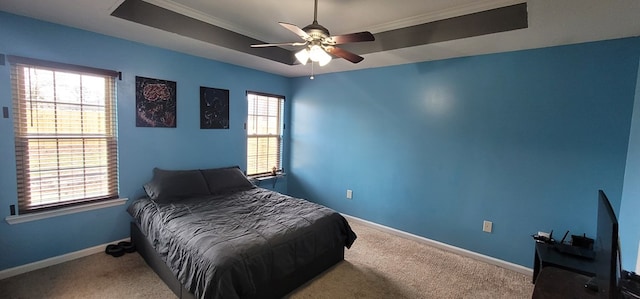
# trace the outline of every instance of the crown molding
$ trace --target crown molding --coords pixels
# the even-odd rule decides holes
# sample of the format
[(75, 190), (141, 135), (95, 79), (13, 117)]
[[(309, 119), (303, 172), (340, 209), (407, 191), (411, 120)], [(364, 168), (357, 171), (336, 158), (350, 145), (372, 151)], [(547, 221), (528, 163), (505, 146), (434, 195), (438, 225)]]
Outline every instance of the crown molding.
[(170, 0), (143, 0), (143, 1), (175, 12), (183, 15), (189, 17), (223, 28), (252, 38), (260, 40), (259, 36), (256, 36), (254, 32), (245, 29), (237, 25), (203, 12), (197, 10), (188, 6), (181, 4), (175, 2)]
[[(345, 32), (353, 32), (366, 30), (373, 33), (377, 33), (426, 23), (493, 9), (526, 2), (522, 0), (494, 0), (492, 1), (475, 1), (472, 3), (439, 10), (411, 17), (375, 25), (364, 28), (353, 28), (349, 30)], [(143, 1), (175, 12), (216, 26), (221, 27), (252, 38), (260, 39), (255, 33), (240, 26), (189, 7), (171, 0), (143, 0)]]
[[(476, 1), (470, 4), (462, 5), (430, 12), (410, 17), (376, 25), (369, 26), (365, 29), (373, 33), (383, 32), (436, 21), (465, 15), (489, 10), (527, 2), (520, 0), (496, 0), (492, 1)], [(364, 30), (361, 28), (353, 28), (352, 30), (348, 30), (348, 32)]]

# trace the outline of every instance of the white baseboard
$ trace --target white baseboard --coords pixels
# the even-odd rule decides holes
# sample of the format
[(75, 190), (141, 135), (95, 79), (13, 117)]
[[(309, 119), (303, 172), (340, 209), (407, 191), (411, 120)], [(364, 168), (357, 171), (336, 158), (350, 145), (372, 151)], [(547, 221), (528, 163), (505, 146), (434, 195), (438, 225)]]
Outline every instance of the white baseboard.
[[(532, 269), (471, 251), (440, 242), (412, 234), (345, 214), (341, 214), (350, 221), (354, 221), (389, 233), (401, 237), (413, 240), (438, 248), (478, 260), (504, 268), (526, 275), (532, 275)], [(104, 248), (109, 244), (117, 243), (121, 241), (128, 241), (131, 239), (128, 238), (88, 248), (74, 252), (11, 268), (0, 271), (0, 280), (32, 271), (88, 256), (97, 253), (104, 252)]]
[(96, 246), (65, 254), (49, 258), (39, 261), (0, 271), (0, 280), (25, 273), (36, 270), (55, 265), (80, 258), (88, 256), (97, 253), (104, 252), (105, 248), (108, 244), (114, 244), (123, 241), (130, 241), (130, 237), (122, 240), (115, 241), (101, 245)]
[(464, 256), (468, 257), (490, 264), (514, 271), (525, 275), (532, 276), (533, 274), (533, 270), (529, 268), (485, 255), (433, 240), (419, 236), (389, 227), (365, 220), (353, 216), (341, 214), (350, 221), (354, 221), (389, 233), (401, 237), (419, 242), (431, 246), (455, 253)]
[(636, 273), (640, 273), (640, 243), (639, 241), (638, 250), (638, 256), (636, 260), (636, 266), (635, 271)]

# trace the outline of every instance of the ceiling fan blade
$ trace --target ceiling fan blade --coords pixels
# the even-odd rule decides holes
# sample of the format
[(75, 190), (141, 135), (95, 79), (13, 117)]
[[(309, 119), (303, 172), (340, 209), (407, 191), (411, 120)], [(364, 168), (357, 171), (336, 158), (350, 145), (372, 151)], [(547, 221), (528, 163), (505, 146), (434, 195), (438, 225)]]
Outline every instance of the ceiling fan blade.
[(330, 39), (336, 44), (342, 44), (346, 43), (359, 42), (374, 41), (375, 37), (370, 32), (366, 31), (365, 32), (361, 32), (341, 35), (336, 36), (332, 36)]
[(277, 46), (302, 46), (306, 45), (306, 42), (290, 42), (288, 43), (282, 43), (264, 44), (252, 44), (251, 47), (254, 48), (270, 47)]
[(280, 25), (287, 29), (291, 31), (300, 37), (304, 40), (308, 40), (312, 38), (304, 31), (297, 26), (296, 25), (282, 22), (279, 22)]
[(336, 47), (328, 47), (327, 46), (326, 51), (331, 54), (342, 58), (347, 60), (353, 63), (357, 63), (361, 62), (364, 58), (360, 56), (346, 50)]

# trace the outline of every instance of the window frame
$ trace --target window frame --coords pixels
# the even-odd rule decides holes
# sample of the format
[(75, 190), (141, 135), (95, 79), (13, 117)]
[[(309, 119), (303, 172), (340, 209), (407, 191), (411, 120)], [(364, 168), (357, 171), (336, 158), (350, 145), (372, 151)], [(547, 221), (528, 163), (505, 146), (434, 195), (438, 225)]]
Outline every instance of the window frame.
[[(247, 120), (245, 124), (247, 148), (246, 156), (247, 166), (247, 176), (254, 178), (264, 177), (278, 175), (284, 173), (283, 161), (284, 151), (284, 135), (286, 127), (285, 124), (285, 104), (286, 100), (285, 96), (274, 94), (252, 91), (246, 91), (247, 107)], [(252, 114), (250, 114), (250, 96), (263, 97), (278, 100), (278, 111), (277, 116), (278, 122), (277, 127), (279, 131), (275, 134), (250, 134), (251, 118)], [(261, 171), (252, 172), (251, 169), (257, 169), (260, 167), (252, 167), (250, 164), (250, 151), (249, 147), (250, 143), (250, 139), (255, 139), (265, 138), (276, 138), (278, 147), (276, 160), (278, 164), (274, 173), (272, 169), (265, 169)], [(253, 116), (262, 116), (273, 117), (273, 115), (263, 115), (253, 114)], [(258, 122), (256, 120), (253, 125), (258, 126)], [(255, 164), (260, 164), (260, 160), (257, 160)], [(255, 129), (253, 130), (257, 132), (259, 130)]]
[[(119, 198), (117, 128), (117, 88), (116, 79), (122, 75), (116, 71), (9, 55), (7, 56), (11, 69), (11, 76), (16, 164), (16, 174), (18, 198), (18, 214), (27, 214), (62, 209), (105, 201)], [(26, 93), (27, 83), (34, 84), (25, 74), (25, 68), (52, 72), (53, 79), (68, 75), (79, 76), (80, 82), (86, 77), (101, 77), (104, 81), (104, 101), (97, 104), (83, 101), (82, 96), (65, 98), (56, 95), (45, 97), (45, 105), (52, 106), (55, 116), (50, 118), (56, 124), (42, 127), (51, 130), (43, 132), (29, 132), (28, 125), (29, 114), (48, 111), (52, 109), (41, 109), (42, 105), (32, 110), (34, 98)], [(57, 165), (46, 169), (58, 173), (51, 178), (59, 184), (56, 191), (48, 190), (42, 194), (55, 196), (48, 202), (34, 202), (31, 197), (35, 190), (30, 179), (39, 171), (29, 163), (39, 153), (44, 153), (44, 157), (54, 157)], [(61, 172), (70, 171), (71, 166), (62, 164), (76, 164), (76, 157), (70, 162), (60, 162), (64, 156), (64, 150), (59, 147), (65, 141), (75, 144), (82, 143), (81, 155), (83, 159), (80, 167), (74, 167), (75, 171), (81, 171), (81, 175), (74, 173), (69, 177), (76, 179), (82, 178), (82, 187), (67, 187), (72, 184), (69, 180), (63, 187), (64, 177)], [(83, 123), (82, 128), (88, 128), (95, 124), (96, 117), (104, 116), (96, 127), (104, 126), (103, 131), (66, 133), (59, 131), (58, 121), (62, 119), (92, 121)], [(92, 168), (101, 168), (97, 175), (107, 180), (105, 187), (93, 188), (85, 183), (94, 177), (86, 171)], [(51, 142), (57, 146), (54, 153), (38, 147), (35, 152), (30, 153), (30, 148), (36, 140)], [(74, 117), (59, 117), (58, 112), (68, 112), (62, 106), (82, 111), (78, 113), (68, 113)], [(88, 157), (95, 154), (102, 155), (97, 166), (87, 163)], [(95, 152), (89, 148), (89, 143), (99, 144)], [(78, 91), (83, 94), (87, 89), (80, 83)], [(93, 115), (86, 119), (92, 109), (98, 112), (98, 116)], [(58, 85), (54, 80), (53, 90), (58, 91)], [(71, 196), (64, 196), (65, 190), (70, 190)], [(98, 190), (94, 194), (86, 195), (94, 190)], [(78, 196), (81, 191), (83, 196)]]

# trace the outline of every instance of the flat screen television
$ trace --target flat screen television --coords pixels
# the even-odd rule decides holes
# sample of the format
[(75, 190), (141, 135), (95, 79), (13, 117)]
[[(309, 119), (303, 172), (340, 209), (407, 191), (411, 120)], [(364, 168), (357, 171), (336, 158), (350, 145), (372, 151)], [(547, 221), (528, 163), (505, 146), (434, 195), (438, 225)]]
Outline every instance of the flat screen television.
[(597, 230), (595, 251), (596, 249), (596, 276), (599, 298), (618, 298), (619, 294), (618, 282), (620, 277), (620, 252), (618, 234), (618, 221), (613, 209), (607, 197), (603, 191), (599, 189), (598, 201)]

